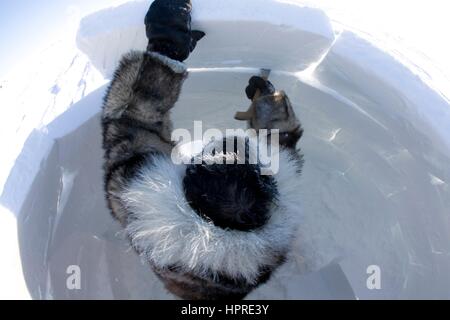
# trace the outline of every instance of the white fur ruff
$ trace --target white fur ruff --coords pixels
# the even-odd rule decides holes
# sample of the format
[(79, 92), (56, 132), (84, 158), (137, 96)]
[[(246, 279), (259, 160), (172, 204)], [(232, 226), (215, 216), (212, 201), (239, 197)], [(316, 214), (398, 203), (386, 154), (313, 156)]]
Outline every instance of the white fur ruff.
[(301, 202), (299, 198), (300, 181), (295, 163), (290, 160), (288, 153), (280, 152), (280, 170), (275, 176), (279, 193), (279, 205), (272, 210), (270, 220), (262, 228), (249, 232), (222, 229), (203, 219), (191, 209), (185, 198), (183, 190), (183, 181), (186, 165), (174, 165), (170, 158), (160, 157), (152, 159), (154, 165), (145, 166), (123, 195), (122, 200), (133, 215), (132, 219), (126, 229), (134, 247), (148, 260), (158, 267), (177, 265), (200, 276), (205, 276), (209, 272), (225, 274), (233, 278), (242, 277), (252, 284), (257, 279), (261, 266), (276, 264), (276, 256), (289, 250), (301, 216)]

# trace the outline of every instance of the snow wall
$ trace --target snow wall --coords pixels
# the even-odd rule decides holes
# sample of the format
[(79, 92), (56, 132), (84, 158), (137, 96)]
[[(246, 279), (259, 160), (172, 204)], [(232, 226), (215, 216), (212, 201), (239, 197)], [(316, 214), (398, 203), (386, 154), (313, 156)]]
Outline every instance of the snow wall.
[[(247, 108), (248, 102), (243, 92), (249, 77), (261, 67), (272, 68), (271, 82), (288, 93), (305, 128), (305, 135), (300, 144), (306, 159), (299, 196), (305, 204), (299, 211), (303, 221), (289, 262), (277, 271), (268, 283), (254, 291), (248, 298), (303, 299), (450, 298), (450, 277), (447, 273), (450, 267), (450, 168), (450, 111), (448, 101), (425, 84), (413, 69), (408, 69), (395, 58), (348, 30), (336, 33), (325, 15), (318, 10), (270, 0), (236, 1), (194, 0), (194, 25), (208, 34), (187, 62), (192, 71), (173, 114), (175, 128), (193, 128), (193, 120), (202, 120), (205, 128), (240, 128), (245, 124), (233, 121), (234, 112)], [(82, 100), (44, 129), (36, 130), (30, 135), (10, 175), (2, 196), (2, 203), (17, 214), (21, 254), (25, 279), (32, 297), (37, 299), (54, 298), (130, 298), (147, 299), (172, 298), (148, 268), (133, 252), (106, 208), (102, 180), (102, 156), (99, 114), (106, 85)], [(144, 49), (146, 41), (142, 22), (150, 1), (130, 3), (95, 13), (82, 20), (77, 39), (78, 46), (106, 77), (110, 77), (122, 54), (131, 49)], [(72, 265), (81, 266), (81, 290), (69, 290), (66, 285), (67, 268)], [(372, 291), (367, 286), (368, 266), (379, 266), (381, 273), (381, 289)]]

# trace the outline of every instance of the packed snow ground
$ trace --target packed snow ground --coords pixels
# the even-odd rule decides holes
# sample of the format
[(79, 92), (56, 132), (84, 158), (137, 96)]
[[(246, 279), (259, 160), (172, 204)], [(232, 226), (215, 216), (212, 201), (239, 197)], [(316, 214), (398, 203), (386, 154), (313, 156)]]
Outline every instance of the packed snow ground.
[[(193, 113), (211, 127), (227, 128), (240, 125), (231, 120), (233, 113), (247, 104), (242, 92), (248, 78), (260, 65), (274, 68), (273, 82), (288, 92), (306, 129), (305, 138), (301, 144), (307, 159), (304, 174), (305, 188), (298, 193), (305, 199), (304, 220), (292, 261), (276, 274), (273, 280), (250, 297), (259, 298), (387, 298), (448, 297), (449, 278), (446, 274), (450, 263), (448, 206), (450, 201), (448, 183), (450, 176), (447, 166), (449, 155), (449, 116), (445, 90), (440, 81), (434, 82), (433, 72), (416, 67), (405, 53), (390, 49), (388, 41), (380, 41), (381, 36), (366, 35), (384, 51), (348, 32), (342, 21), (333, 25), (337, 35), (335, 40), (329, 21), (317, 11), (306, 10), (309, 20), (299, 22), (289, 16), (273, 1), (266, 1), (275, 7), (274, 21), (261, 8), (259, 20), (273, 22), (275, 26), (266, 28), (249, 51), (241, 44), (228, 52), (222, 50), (226, 45), (214, 39), (225, 39), (233, 44), (226, 31), (201, 43), (188, 63), (194, 68), (174, 115), (176, 126), (190, 128)], [(130, 5), (100, 13), (83, 20), (77, 41), (88, 57), (66, 44), (57, 45), (42, 55), (45, 72), (25, 73), (29, 85), (23, 86), (24, 75), (7, 83), (7, 105), (18, 105), (14, 118), (4, 118), (2, 137), (17, 136), (4, 143), (10, 151), (2, 160), (3, 180), (14, 167), (1, 201), (19, 215), (22, 258), (28, 286), (34, 298), (128, 298), (157, 298), (168, 297), (159, 284), (116, 234), (118, 230), (105, 211), (101, 189), (99, 130), (96, 114), (99, 110), (104, 89), (94, 90), (103, 84), (123, 51), (144, 44), (143, 31), (139, 27), (146, 3)], [(64, 288), (66, 264), (79, 264), (87, 272), (82, 292), (69, 292)], [(290, 54), (274, 56), (268, 45), (275, 38), (285, 44), (302, 34), (300, 46), (313, 40), (307, 50), (298, 49), (295, 60)], [(212, 9), (201, 6), (197, 16), (210, 35), (226, 27), (214, 22), (234, 10), (221, 9), (213, 20)], [(379, 264), (383, 272), (383, 291), (370, 291), (365, 287), (366, 267), (373, 264)], [(241, 18), (241, 37), (255, 38), (255, 29), (250, 28), (252, 17), (242, 14)], [(251, 13), (252, 1), (231, 1), (229, 6), (241, 12)], [(284, 24), (293, 27), (287, 33), (280, 24), (280, 15)], [(443, 94), (433, 92), (425, 83), (439, 89)], [(26, 145), (22, 151), (22, 144), (32, 131)], [(239, 58), (231, 56), (240, 49)], [(33, 193), (27, 193), (32, 182)], [(71, 112), (64, 113), (72, 105)]]

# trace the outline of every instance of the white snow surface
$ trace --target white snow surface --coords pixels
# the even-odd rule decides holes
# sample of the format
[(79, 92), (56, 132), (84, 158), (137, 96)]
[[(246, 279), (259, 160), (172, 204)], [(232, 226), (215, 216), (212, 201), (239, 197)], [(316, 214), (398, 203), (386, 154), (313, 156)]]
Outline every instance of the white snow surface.
[[(262, 0), (232, 1), (194, 0), (194, 22), (208, 33), (187, 62), (192, 71), (173, 114), (175, 127), (192, 129), (194, 120), (203, 120), (205, 128), (235, 128), (244, 125), (231, 119), (236, 111), (243, 110), (248, 104), (243, 92), (248, 79), (260, 67), (272, 67), (271, 82), (288, 93), (305, 128), (305, 135), (300, 144), (306, 160), (299, 197), (303, 199), (302, 224), (289, 262), (278, 271), (268, 283), (252, 293), (248, 298), (303, 299), (449, 298), (450, 236), (449, 206), (450, 111), (447, 93), (422, 64), (415, 64), (406, 53), (395, 50), (386, 42), (336, 21), (330, 22), (320, 10), (302, 7), (296, 2)], [(16, 214), (21, 258), (25, 280), (32, 298), (172, 298), (148, 269), (135, 255), (105, 207), (101, 171), (102, 157), (99, 112), (106, 87), (104, 77), (110, 77), (120, 55), (130, 49), (145, 48), (145, 38), (142, 23), (149, 1), (134, 2), (95, 13), (82, 20), (76, 41), (83, 53), (63, 42), (41, 55), (44, 73), (25, 70), (18, 80), (9, 79), (0, 96), (0, 104), (16, 106), (15, 118), (2, 118), (2, 144), (11, 150), (2, 159), (1, 179), (6, 181), (1, 200), (2, 204)], [(66, 270), (68, 265), (80, 265), (82, 272), (82, 290), (66, 290)], [(381, 270), (381, 290), (368, 290), (366, 268), (377, 264)], [(7, 234), (13, 237), (12, 215), (8, 215)], [(8, 251), (12, 256), (17, 247), (11, 246)]]

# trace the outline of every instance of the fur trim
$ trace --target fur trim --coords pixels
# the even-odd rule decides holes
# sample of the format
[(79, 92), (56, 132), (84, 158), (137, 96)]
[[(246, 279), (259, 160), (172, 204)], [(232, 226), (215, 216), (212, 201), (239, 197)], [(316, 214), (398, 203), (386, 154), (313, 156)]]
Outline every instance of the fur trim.
[(139, 51), (131, 51), (125, 54), (124, 54), (116, 71), (112, 82), (105, 96), (104, 101), (103, 115), (101, 116), (105, 119), (119, 119), (127, 108), (133, 94), (133, 86), (138, 76), (143, 60), (143, 54)]
[(279, 204), (271, 211), (271, 217), (265, 226), (251, 232), (222, 229), (203, 219), (191, 209), (184, 196), (183, 181), (186, 165), (174, 165), (170, 158), (160, 156), (152, 159), (152, 163), (141, 169), (140, 173), (130, 184), (127, 190), (121, 197), (131, 215), (126, 231), (133, 245), (139, 253), (157, 267), (162, 268), (175, 265), (199, 276), (206, 276), (212, 273), (227, 275), (232, 278), (242, 278), (254, 284), (263, 266), (277, 266), (280, 255), (285, 255), (289, 250), (301, 216), (299, 194), (300, 182), (298, 165), (287, 151), (281, 151), (280, 156), (280, 170), (275, 176), (279, 193)]
[[(187, 68), (184, 63), (174, 60), (155, 52), (131, 51), (123, 55), (110, 86), (104, 99), (103, 119), (119, 119), (126, 110), (129, 110), (129, 105), (136, 95), (135, 89), (136, 83), (146, 87), (150, 87), (165, 98), (159, 101), (152, 101), (156, 109), (166, 109), (171, 108), (178, 98), (179, 93), (183, 82), (187, 75)], [(139, 77), (144, 60), (145, 54), (149, 56), (154, 63), (144, 72), (152, 73), (152, 77)], [(165, 67), (158, 68), (155, 66), (166, 66), (171, 69), (167, 71)], [(143, 109), (148, 110), (150, 106), (146, 105)], [(143, 119), (141, 115), (137, 115), (139, 119)], [(151, 113), (158, 113), (153, 111)]]
[(169, 67), (173, 72), (181, 74), (181, 73), (185, 73), (187, 70), (186, 64), (182, 62), (175, 60), (156, 52), (147, 51), (146, 54), (160, 61), (165, 65)]

